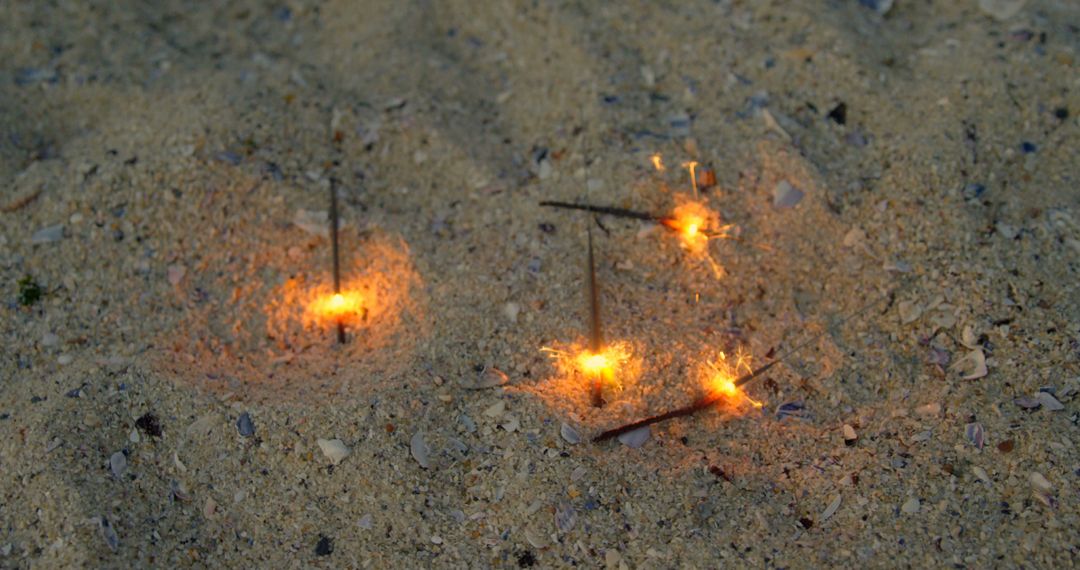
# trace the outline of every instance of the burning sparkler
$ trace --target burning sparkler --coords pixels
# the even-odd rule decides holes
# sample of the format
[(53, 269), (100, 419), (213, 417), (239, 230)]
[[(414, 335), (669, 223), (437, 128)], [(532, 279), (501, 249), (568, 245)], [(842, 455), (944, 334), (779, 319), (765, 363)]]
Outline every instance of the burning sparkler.
[[(737, 404), (743, 399), (756, 407), (762, 406), (744, 394), (741, 388), (762, 375), (773, 367), (794, 355), (807, 346), (828, 334), (828, 329), (806, 339), (764, 365), (733, 378), (731, 374), (727, 374), (714, 363), (710, 365), (716, 373), (710, 377), (707, 393), (689, 405), (605, 431), (593, 438), (593, 442), (601, 442), (650, 425), (672, 419), (692, 415), (726, 401)], [(884, 299), (892, 296), (908, 283), (903, 283), (898, 287), (872, 300), (844, 318), (836, 326), (838, 327), (861, 315)], [(750, 367), (740, 358), (734, 369)]]
[(588, 276), (590, 307), (590, 352), (583, 354), (579, 360), (584, 370), (592, 382), (591, 395), (593, 407), (602, 407), (604, 403), (603, 396), (603, 388), (604, 384), (611, 381), (614, 374), (612, 366), (603, 352), (603, 337), (601, 327), (599, 296), (596, 278), (592, 233), (590, 224), (588, 228)]
[(591, 228), (588, 234), (587, 271), (587, 291), (590, 333), (588, 339), (565, 348), (542, 347), (541, 351), (549, 354), (555, 361), (561, 377), (568, 383), (561, 391), (565, 393), (576, 390), (583, 390), (588, 393), (590, 405), (601, 408), (605, 403), (605, 390), (622, 389), (626, 381), (634, 381), (640, 370), (640, 362), (633, 358), (633, 351), (628, 343), (617, 341), (608, 343), (603, 336), (600, 302), (600, 289), (595, 268), (595, 260)]

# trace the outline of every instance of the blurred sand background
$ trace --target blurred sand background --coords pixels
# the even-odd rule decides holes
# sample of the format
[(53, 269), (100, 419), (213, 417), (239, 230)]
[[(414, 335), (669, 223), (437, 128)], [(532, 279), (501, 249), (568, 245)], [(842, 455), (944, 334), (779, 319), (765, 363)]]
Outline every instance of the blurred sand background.
[[(936, 2), (931, 1), (695, 2), (94, 2), (7, 2), (0, 5), (0, 516), (0, 567), (608, 567), (1069, 567), (1078, 557), (1080, 335), (1078, 150), (1080, 5), (1062, 0)], [(692, 159), (716, 174), (701, 196), (746, 240), (710, 243), (721, 278), (656, 225), (602, 216), (594, 228), (607, 337), (632, 344), (641, 374), (600, 411), (569, 390), (543, 348), (584, 341), (586, 216), (538, 207), (540, 200), (587, 201), (664, 213), (689, 186), (680, 163)], [(818, 331), (826, 335), (747, 391), (765, 404), (760, 411), (722, 409), (655, 427), (641, 447), (586, 441), (602, 429), (693, 400), (703, 390), (695, 371), (706, 356), (742, 350), (758, 363)], [(340, 179), (347, 275), (381, 290), (385, 310), (345, 347), (334, 346), (332, 331), (298, 324), (298, 292), (327, 287), (330, 245), (310, 221), (326, 210), (330, 178)], [(837, 326), (842, 317), (904, 281), (910, 284), (858, 319)], [(508, 384), (479, 389), (494, 369), (505, 372)], [(776, 199), (790, 186), (803, 194), (794, 205)], [(660, 152), (669, 168), (658, 174), (649, 163)]]

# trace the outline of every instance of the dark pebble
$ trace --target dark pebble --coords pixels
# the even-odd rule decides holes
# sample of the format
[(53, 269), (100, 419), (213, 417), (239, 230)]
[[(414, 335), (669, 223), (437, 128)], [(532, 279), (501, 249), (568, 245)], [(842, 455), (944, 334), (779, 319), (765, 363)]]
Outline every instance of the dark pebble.
[(517, 563), (520, 568), (526, 568), (533, 567), (537, 561), (534, 554), (530, 551), (527, 550), (519, 554), (517, 558)]
[(986, 191), (986, 187), (982, 184), (976, 183), (966, 184), (962, 192), (965, 199), (976, 199), (982, 196), (982, 194)]
[(80, 398), (81, 396), (81, 388), (76, 388), (69, 391), (64, 395), (69, 398)]
[(316, 546), (315, 551), (316, 555), (321, 556), (329, 556), (334, 550), (333, 539), (324, 535), (320, 537), (320, 538)]
[(1022, 152), (1025, 154), (1030, 154), (1036, 152), (1037, 146), (1033, 143), (1026, 141), (1022, 142), (1020, 147)]
[(807, 517), (802, 517), (799, 521), (803, 528), (808, 530), (813, 527), (814, 521)]
[(827, 117), (840, 125), (846, 125), (846, 116), (847, 108), (845, 102), (839, 102), (827, 115)]
[(1054, 114), (1057, 119), (1062, 120), (1066, 120), (1069, 116), (1069, 110), (1065, 107), (1060, 107), (1054, 110)]
[(159, 420), (156, 415), (151, 412), (148, 412), (137, 419), (135, 423), (136, 427), (143, 432), (153, 437), (161, 437), (163, 432)]
[(215, 158), (220, 161), (228, 163), (232, 165), (239, 165), (242, 159), (239, 155), (233, 152), (229, 151), (221, 151), (215, 155)]
[(255, 434), (255, 427), (251, 418), (248, 412), (242, 413), (237, 421), (236, 426), (239, 433), (242, 437), (249, 437)]
[(555, 225), (550, 223), (540, 223), (538, 227), (542, 231), (547, 234), (551, 234), (555, 233), (556, 229)]

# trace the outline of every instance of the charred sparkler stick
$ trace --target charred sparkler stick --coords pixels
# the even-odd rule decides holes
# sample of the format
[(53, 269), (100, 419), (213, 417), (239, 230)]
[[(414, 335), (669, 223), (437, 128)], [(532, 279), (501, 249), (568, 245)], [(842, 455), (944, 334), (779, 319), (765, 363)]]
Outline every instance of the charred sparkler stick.
[[(594, 437), (592, 441), (596, 443), (605, 441), (640, 428), (675, 418), (693, 415), (698, 412), (709, 408), (723, 400), (727, 395), (719, 392), (704, 396), (689, 405), (605, 431)], [(828, 329), (808, 338), (766, 364), (749, 372), (733, 381), (734, 388), (739, 388), (759, 377), (776, 365), (784, 361), (828, 333)], [(904, 283), (896, 288), (876, 298), (842, 319), (836, 326), (841, 326), (858, 316), (863, 314), (886, 298), (889, 298), (908, 283)]]
[[(685, 232), (681, 229), (677, 218), (672, 216), (665, 216), (639, 211), (615, 207), (572, 203), (556, 201), (542, 201), (538, 205), (548, 207), (564, 209), (578, 210), (617, 217), (656, 222), (672, 232)], [(750, 242), (742, 238), (724, 233), (704, 232), (696, 228), (693, 233), (700, 233), (708, 238), (721, 238), (730, 240), (766, 251), (774, 251), (771, 247)]]
[[(336, 179), (331, 178), (330, 183), (330, 214), (332, 247), (333, 269), (333, 283), (335, 296), (340, 296), (341, 292), (339, 249), (339, 215), (337, 201), (337, 183)], [(337, 320), (337, 338), (339, 344), (344, 344), (346, 340), (344, 321), (340, 315)]]
[(538, 205), (548, 207), (578, 210), (626, 218), (660, 222), (665, 217), (655, 215), (650, 213), (614, 207), (601, 206), (554, 201), (542, 201)]
[[(590, 310), (590, 349), (594, 355), (600, 354), (603, 348), (603, 339), (601, 325), (599, 297), (596, 278), (591, 225), (587, 227), (588, 243), (588, 263)], [(592, 379), (591, 393), (593, 407), (602, 407), (604, 403), (602, 391), (603, 387), (603, 370), (596, 370)]]

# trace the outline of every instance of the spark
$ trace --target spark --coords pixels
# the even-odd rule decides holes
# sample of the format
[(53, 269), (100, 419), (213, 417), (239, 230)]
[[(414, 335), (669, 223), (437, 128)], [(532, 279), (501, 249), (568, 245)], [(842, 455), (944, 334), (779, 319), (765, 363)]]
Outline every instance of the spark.
[(658, 153), (651, 155), (651, 161), (653, 166), (656, 171), (661, 172), (667, 171), (662, 161), (662, 156)]
[(692, 192), (696, 201), (698, 197), (698, 189), (696, 179), (696, 168), (699, 163), (695, 161), (689, 161), (682, 164), (683, 167), (688, 169), (690, 177), (691, 183)]

